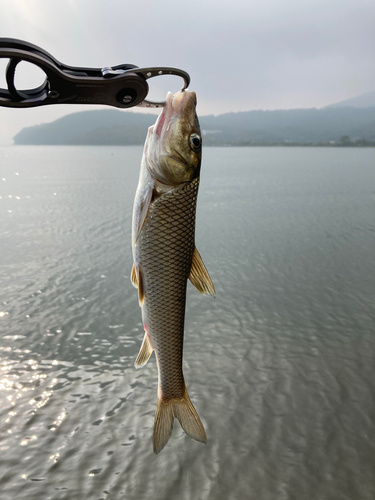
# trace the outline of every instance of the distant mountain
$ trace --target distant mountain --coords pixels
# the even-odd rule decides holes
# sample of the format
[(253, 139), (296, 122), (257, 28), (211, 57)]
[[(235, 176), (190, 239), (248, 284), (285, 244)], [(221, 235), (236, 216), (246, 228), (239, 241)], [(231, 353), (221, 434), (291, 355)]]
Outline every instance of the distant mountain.
[(102, 110), (87, 111), (79, 112), (67, 115), (50, 123), (46, 123), (22, 129), (13, 139), (16, 144), (72, 145), (90, 144), (94, 145), (113, 144), (131, 145), (134, 144), (143, 144), (147, 128), (155, 122), (156, 115), (127, 112), (114, 109), (100, 109)]
[(325, 107), (326, 110), (328, 108), (347, 107), (363, 108), (370, 107), (375, 107), (375, 91), (372, 92), (366, 93), (359, 96), (335, 103)]
[[(251, 111), (199, 117), (205, 145), (243, 145), (275, 143), (326, 143), (339, 140), (343, 136), (349, 136), (352, 140), (361, 139), (375, 142), (375, 108), (330, 107), (323, 109), (308, 109), (261, 111)], [(70, 114), (53, 122), (22, 129), (14, 138), (15, 144), (76, 145), (135, 145), (144, 143), (148, 127), (156, 121), (156, 115), (127, 112), (114, 109), (102, 109), (104, 110), (87, 111)]]
[(370, 141), (375, 140), (375, 107), (366, 109), (344, 108), (324, 109), (320, 110), (314, 109), (306, 109), (242, 112), (225, 114), (217, 116), (208, 116), (200, 117), (201, 128), (208, 131), (215, 130), (218, 132), (209, 134), (204, 137), (205, 144), (239, 144), (237, 145), (256, 143), (313, 143), (338, 141), (342, 136), (346, 135), (353, 139), (364, 139)]

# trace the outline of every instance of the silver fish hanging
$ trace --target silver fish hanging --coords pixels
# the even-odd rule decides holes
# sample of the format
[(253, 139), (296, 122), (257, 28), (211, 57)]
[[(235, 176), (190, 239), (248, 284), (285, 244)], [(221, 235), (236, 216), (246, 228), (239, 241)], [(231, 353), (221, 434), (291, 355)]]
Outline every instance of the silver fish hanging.
[(159, 377), (157, 406), (154, 425), (153, 444), (154, 452), (159, 453), (167, 443), (173, 427), (174, 418), (178, 419), (185, 432), (194, 439), (206, 443), (206, 432), (190, 399), (185, 385), (182, 368), (184, 326), (187, 279), (202, 293), (215, 296), (215, 289), (200, 255), (195, 246), (195, 228), (196, 206), (200, 175), (202, 144), (201, 133), (196, 111), (196, 94), (186, 89), (173, 96), (169, 91), (164, 107), (155, 124), (149, 128), (143, 155), (139, 182), (134, 204), (132, 233), (133, 265), (131, 276), (133, 285), (137, 287), (145, 333), (143, 342), (134, 366), (141, 368), (155, 350)]

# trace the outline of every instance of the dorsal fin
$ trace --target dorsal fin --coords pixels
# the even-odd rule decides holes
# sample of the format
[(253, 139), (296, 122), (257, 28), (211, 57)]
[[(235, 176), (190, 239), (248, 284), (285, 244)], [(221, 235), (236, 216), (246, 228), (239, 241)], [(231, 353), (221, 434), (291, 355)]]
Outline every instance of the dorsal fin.
[(215, 297), (215, 289), (208, 272), (197, 249), (195, 247), (193, 254), (192, 263), (189, 278), (191, 282), (198, 291), (203, 294), (209, 294)]

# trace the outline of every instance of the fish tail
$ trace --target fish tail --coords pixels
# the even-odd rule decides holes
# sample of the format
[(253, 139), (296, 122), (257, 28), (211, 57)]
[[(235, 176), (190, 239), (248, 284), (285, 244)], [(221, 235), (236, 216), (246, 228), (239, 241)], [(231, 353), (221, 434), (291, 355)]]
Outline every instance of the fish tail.
[(184, 431), (192, 438), (205, 444), (207, 443), (207, 439), (205, 431), (197, 412), (194, 407), (190, 399), (185, 386), (185, 394), (182, 400), (175, 403), (175, 416), (179, 421)]
[(164, 448), (168, 441), (172, 431), (174, 418), (178, 419), (184, 431), (192, 438), (203, 443), (207, 443), (206, 433), (199, 417), (190, 399), (185, 386), (183, 396), (179, 398), (167, 399), (158, 398), (154, 427), (153, 442), (154, 453), (157, 454)]

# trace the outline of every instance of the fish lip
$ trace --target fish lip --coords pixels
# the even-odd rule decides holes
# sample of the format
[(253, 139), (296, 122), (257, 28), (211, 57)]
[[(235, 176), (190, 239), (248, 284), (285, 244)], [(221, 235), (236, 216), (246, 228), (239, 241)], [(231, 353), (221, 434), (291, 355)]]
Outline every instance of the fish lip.
[(165, 103), (163, 109), (158, 118), (156, 122), (152, 131), (159, 139), (166, 125), (167, 130), (171, 121), (176, 114), (180, 113), (187, 99), (191, 97), (196, 102), (195, 92), (192, 92), (187, 89), (186, 90), (182, 90), (173, 95), (170, 91), (169, 93), (168, 91)]
[[(171, 103), (173, 108), (176, 112), (180, 112), (181, 110), (184, 106), (187, 99), (189, 99), (192, 93), (189, 89), (185, 89), (180, 91), (173, 95), (173, 99)], [(196, 98), (194, 101), (196, 102)]]

